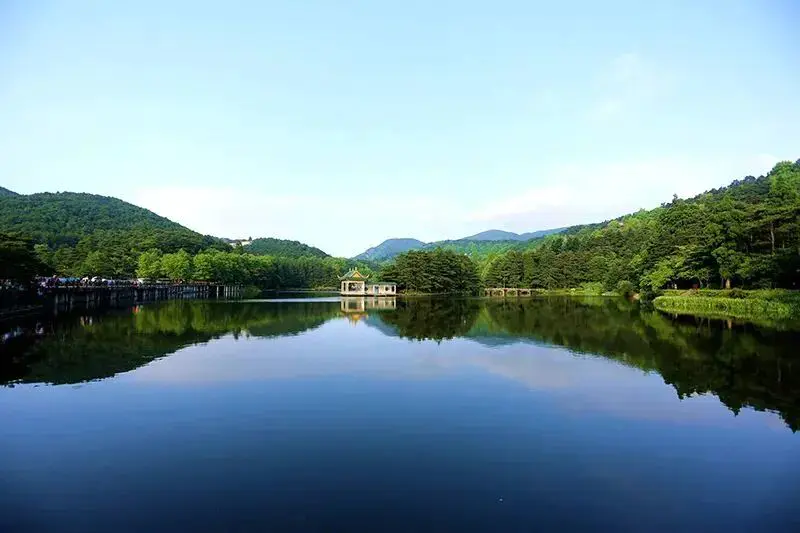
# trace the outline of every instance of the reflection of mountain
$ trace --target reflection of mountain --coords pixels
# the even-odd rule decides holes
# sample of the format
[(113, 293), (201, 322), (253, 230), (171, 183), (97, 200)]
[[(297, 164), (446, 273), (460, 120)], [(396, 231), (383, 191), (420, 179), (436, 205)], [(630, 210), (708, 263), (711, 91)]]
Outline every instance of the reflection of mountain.
[[(507, 345), (519, 343), (562, 346), (574, 352), (604, 357), (649, 372), (658, 372), (682, 397), (697, 393), (713, 393), (734, 412), (746, 406), (778, 412), (792, 429), (800, 428), (800, 358), (796, 354), (800, 333), (770, 330), (705, 320), (672, 320), (659, 313), (649, 312), (620, 299), (535, 298), (518, 300), (430, 299), (398, 299), (395, 309), (364, 309), (362, 322), (386, 335), (419, 340), (467, 339), (498, 351), (490, 355), (465, 352), (458, 360), (526, 382), (538, 378), (536, 362), (527, 352), (503, 350)], [(0, 362), (0, 383), (73, 383), (112, 376), (138, 367), (188, 345), (203, 342), (227, 334), (267, 337), (293, 335), (312, 330), (331, 319), (352, 314), (342, 312), (339, 301), (261, 302), (228, 303), (175, 301), (126, 312), (102, 315), (89, 321), (73, 319), (45, 325), (41, 337), (22, 335), (3, 344)]]
[(47, 335), (40, 339), (29, 336), (22, 336), (3, 347), (4, 352), (0, 370), (0, 383), (18, 382), (39, 383), (75, 383), (108, 377), (137, 368), (155, 359), (172, 353), (185, 346), (205, 342), (229, 333), (260, 337), (293, 335), (316, 328), (338, 314), (339, 302), (267, 303), (235, 303), (172, 301), (161, 305), (145, 306), (126, 312), (76, 319), (46, 326)]
[(380, 319), (393, 326), (399, 336), (417, 339), (439, 339), (457, 336), (468, 338), (488, 347), (494, 347), (521, 342), (561, 346), (575, 352), (603, 356), (642, 370), (657, 372), (683, 397), (693, 394), (711, 392), (735, 412), (746, 406), (779, 412), (793, 430), (800, 429), (800, 357), (795, 353), (800, 340), (798, 332), (783, 332), (705, 320), (671, 320), (662, 314), (649, 312), (620, 299), (545, 298), (480, 302), (467, 300), (410, 302), (393, 312), (380, 315)]

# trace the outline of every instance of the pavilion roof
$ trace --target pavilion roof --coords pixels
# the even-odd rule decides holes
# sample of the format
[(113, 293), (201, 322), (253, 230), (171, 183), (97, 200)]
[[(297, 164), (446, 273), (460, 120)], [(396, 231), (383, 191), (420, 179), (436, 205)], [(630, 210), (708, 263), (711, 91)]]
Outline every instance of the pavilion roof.
[(354, 268), (345, 273), (345, 274), (338, 279), (343, 280), (366, 280), (369, 276), (363, 274), (358, 271), (358, 268)]

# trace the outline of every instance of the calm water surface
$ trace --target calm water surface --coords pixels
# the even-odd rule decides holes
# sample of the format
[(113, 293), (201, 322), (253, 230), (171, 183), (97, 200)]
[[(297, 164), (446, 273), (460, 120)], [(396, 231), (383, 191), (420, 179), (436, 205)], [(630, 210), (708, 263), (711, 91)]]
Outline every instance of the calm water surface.
[(108, 313), (0, 325), (0, 531), (321, 531), (328, 532), (517, 531), (800, 531), (800, 335), (723, 322), (671, 318), (612, 299), (546, 299), (500, 302), (476, 300), (350, 300), (282, 297), (277, 300), (230, 303), (174, 302)]

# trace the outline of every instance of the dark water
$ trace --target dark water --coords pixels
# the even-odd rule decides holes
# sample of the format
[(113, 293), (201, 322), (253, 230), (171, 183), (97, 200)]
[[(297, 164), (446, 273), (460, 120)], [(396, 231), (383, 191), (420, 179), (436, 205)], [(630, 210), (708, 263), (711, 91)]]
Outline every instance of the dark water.
[(800, 335), (722, 322), (672, 319), (613, 299), (549, 299), (509, 302), (470, 300), (369, 301), (308, 298), (298, 301), (264, 301), (244, 303), (174, 302), (107, 314), (0, 324), (0, 423), (0, 531), (306, 531), (343, 532), (492, 531), (800, 531), (800, 403)]

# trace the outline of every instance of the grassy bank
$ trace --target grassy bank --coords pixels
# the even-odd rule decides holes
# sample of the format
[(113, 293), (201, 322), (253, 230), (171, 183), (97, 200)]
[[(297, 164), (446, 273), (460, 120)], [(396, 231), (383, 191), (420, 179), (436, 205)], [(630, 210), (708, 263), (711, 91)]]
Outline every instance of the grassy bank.
[(696, 315), (701, 316), (738, 318), (760, 323), (787, 322), (800, 322), (800, 292), (783, 290), (755, 290), (749, 291), (733, 289), (729, 290), (669, 291), (653, 300), (654, 307), (660, 311), (668, 313)]

